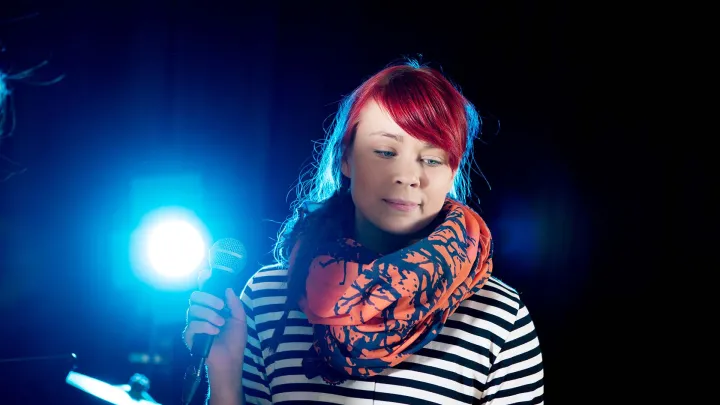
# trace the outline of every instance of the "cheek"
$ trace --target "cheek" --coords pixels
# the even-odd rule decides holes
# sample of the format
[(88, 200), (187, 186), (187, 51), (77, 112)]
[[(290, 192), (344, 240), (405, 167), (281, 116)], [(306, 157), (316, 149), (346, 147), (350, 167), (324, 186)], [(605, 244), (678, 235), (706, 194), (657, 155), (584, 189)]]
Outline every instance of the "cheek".
[(352, 183), (354, 188), (357, 187), (363, 189), (362, 191), (369, 192), (377, 185), (382, 182), (383, 176), (386, 170), (382, 170), (382, 165), (374, 164), (371, 162), (361, 160), (356, 162), (353, 166), (353, 179)]
[(382, 170), (384, 166), (365, 162), (356, 162), (353, 166), (353, 175), (351, 183), (351, 192), (354, 204), (366, 218), (377, 210), (377, 205), (386, 187), (383, 187), (384, 181), (387, 175), (387, 170)]
[(434, 214), (440, 211), (444, 205), (446, 194), (441, 192), (436, 192), (431, 195), (427, 195), (427, 198), (424, 209), (423, 211), (427, 214)]
[(452, 177), (443, 175), (444, 176), (438, 176), (430, 180), (431, 185), (428, 188), (425, 193), (428, 200), (429, 205), (431, 205), (433, 209), (441, 209), (447, 196), (448, 195), (452, 185)]
[(429, 181), (430, 185), (428, 188), (428, 194), (432, 194), (432, 199), (441, 198), (443, 201), (450, 191), (454, 179), (452, 171), (448, 170), (447, 172), (439, 172), (430, 177)]

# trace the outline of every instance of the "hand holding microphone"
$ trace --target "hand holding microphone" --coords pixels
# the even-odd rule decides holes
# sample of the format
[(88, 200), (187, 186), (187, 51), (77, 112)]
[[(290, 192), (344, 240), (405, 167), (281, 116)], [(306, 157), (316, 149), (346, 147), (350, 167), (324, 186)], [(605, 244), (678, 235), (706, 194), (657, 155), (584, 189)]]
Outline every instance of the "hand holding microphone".
[(230, 367), (231, 363), (242, 362), (247, 333), (245, 313), (239, 298), (231, 288), (226, 289), (223, 299), (201, 290), (204, 284), (210, 278), (213, 270), (209, 269), (201, 272), (199, 279), (200, 291), (193, 292), (190, 298), (190, 305), (187, 311), (187, 323), (184, 332), (184, 339), (187, 347), (196, 352), (200, 349), (192, 349), (200, 346), (193, 346), (197, 335), (216, 336), (207, 357), (206, 364), (210, 367), (226, 365)]
[(186, 372), (183, 393), (183, 402), (188, 405), (200, 384), (205, 364), (210, 372), (217, 370), (228, 376), (236, 384), (240, 383), (247, 332), (246, 316), (237, 293), (232, 288), (236, 281), (237, 274), (242, 271), (246, 263), (246, 252), (244, 247), (239, 241), (232, 239), (221, 239), (212, 246), (209, 252), (210, 269), (201, 272), (199, 279), (200, 290), (192, 293), (188, 310), (186, 327), (183, 334), (186, 345), (190, 348), (193, 358), (192, 364)]

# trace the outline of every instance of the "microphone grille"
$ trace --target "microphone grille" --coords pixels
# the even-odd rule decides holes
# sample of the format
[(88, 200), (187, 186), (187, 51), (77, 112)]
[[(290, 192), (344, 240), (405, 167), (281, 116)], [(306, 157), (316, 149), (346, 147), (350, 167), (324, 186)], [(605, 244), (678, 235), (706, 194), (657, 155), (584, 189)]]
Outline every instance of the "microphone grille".
[(247, 261), (247, 256), (245, 246), (239, 241), (232, 238), (225, 238), (219, 240), (212, 245), (209, 252), (209, 262), (212, 269), (217, 269), (227, 271), (234, 274), (240, 273), (244, 268)]

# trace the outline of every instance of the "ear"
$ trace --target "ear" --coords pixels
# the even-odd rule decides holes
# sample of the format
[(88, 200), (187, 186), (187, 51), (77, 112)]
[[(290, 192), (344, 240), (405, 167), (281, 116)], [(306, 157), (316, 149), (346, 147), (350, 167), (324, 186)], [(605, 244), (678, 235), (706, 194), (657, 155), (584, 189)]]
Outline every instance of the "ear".
[(342, 158), (341, 167), (341, 172), (345, 177), (350, 178), (351, 178), (351, 171), (350, 166), (349, 157), (344, 157)]

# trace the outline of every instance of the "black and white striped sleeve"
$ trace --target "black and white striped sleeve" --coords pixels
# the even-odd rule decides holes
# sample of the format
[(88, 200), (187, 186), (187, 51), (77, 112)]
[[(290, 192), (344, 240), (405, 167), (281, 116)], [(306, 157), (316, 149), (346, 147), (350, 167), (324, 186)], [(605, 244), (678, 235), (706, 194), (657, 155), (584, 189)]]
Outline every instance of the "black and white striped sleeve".
[(543, 404), (544, 384), (544, 374), (541, 351), (535, 328), (526, 306), (520, 301), (520, 306), (516, 315), (514, 323), (509, 335), (491, 367), (485, 391), (482, 396), (481, 403), (489, 405), (532, 404)]
[(252, 277), (244, 289), (241, 296), (241, 300), (246, 314), (247, 326), (247, 342), (244, 354), (242, 381), (243, 391), (245, 399), (245, 403), (250, 404), (268, 405), (272, 404), (270, 390), (267, 381), (265, 366), (255, 322), (254, 305), (254, 292), (252, 286)]

